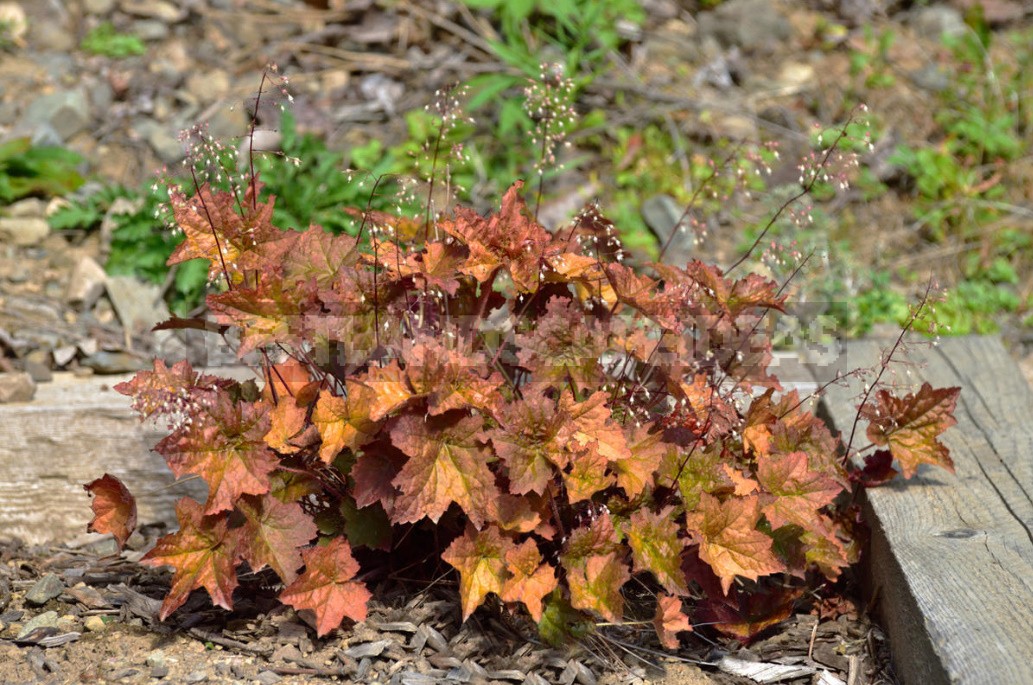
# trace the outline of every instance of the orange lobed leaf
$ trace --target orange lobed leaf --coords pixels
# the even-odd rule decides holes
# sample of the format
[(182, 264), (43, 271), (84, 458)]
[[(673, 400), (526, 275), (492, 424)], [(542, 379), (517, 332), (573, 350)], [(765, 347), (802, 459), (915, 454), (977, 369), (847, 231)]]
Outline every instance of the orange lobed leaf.
[(504, 582), (500, 596), (504, 602), (523, 602), (534, 622), (540, 622), (543, 612), (543, 599), (553, 591), (558, 585), (555, 569), (551, 564), (544, 563), (537, 545), (531, 538), (507, 550), (505, 554), (506, 569), (510, 575)]
[(597, 391), (581, 402), (576, 401), (571, 391), (567, 388), (560, 397), (558, 410), (568, 418), (557, 435), (558, 439), (571, 445), (573, 452), (582, 449), (592, 442), (597, 442), (599, 453), (611, 462), (631, 457), (626, 438), (620, 425), (613, 421), (610, 410), (606, 405), (608, 394), (602, 391)]
[(245, 494), (263, 494), (269, 491), (271, 473), (280, 462), (265, 442), (265, 435), (269, 432), (270, 420), (264, 403), (235, 402), (225, 393), (218, 393), (214, 398), (202, 421), (196, 416), (194, 422), (176, 431), (160, 441), (154, 449), (164, 456), (170, 468), (178, 478), (188, 474), (201, 476), (209, 486), (209, 494), (204, 514), (212, 514), (233, 508), (238, 498)]
[[(379, 421), (387, 416), (413, 398), (415, 394), (409, 384), (405, 373), (395, 359), (383, 367), (372, 367), (364, 374), (354, 379), (356, 400), (372, 421)], [(354, 391), (349, 387), (349, 395)]]
[(345, 449), (355, 451), (375, 437), (379, 425), (370, 419), (368, 405), (363, 405), (365, 387), (356, 384), (348, 383), (349, 392), (347, 397), (339, 397), (326, 392), (321, 393), (312, 416), (312, 421), (319, 431), (322, 442), (318, 456), (326, 463), (331, 463), (338, 453)]
[(237, 504), (237, 509), (245, 517), (240, 554), (256, 572), (269, 565), (285, 583), (293, 583), (302, 564), (300, 548), (308, 544), (316, 535), (318, 530), (311, 517), (305, 514), (297, 502), (284, 503), (269, 493), (262, 496), (244, 496)]
[(489, 366), (488, 361), (483, 354), (473, 352), (467, 345), (460, 343), (459, 347), (449, 347), (439, 339), (431, 337), (423, 337), (415, 344), (406, 344), (403, 348), (403, 354), (406, 361), (406, 374), (414, 395), (426, 396), (429, 414), (437, 415), (453, 409), (474, 408), (490, 414), (498, 400), (498, 390), (505, 382), (498, 372), (487, 373)]
[(722, 591), (727, 594), (735, 576), (739, 575), (752, 580), (785, 570), (785, 565), (776, 558), (772, 551), (772, 539), (755, 528), (761, 516), (759, 497), (755, 495), (742, 498), (731, 498), (724, 502), (710, 495), (701, 494), (699, 508), (686, 514), (688, 530), (699, 543), (699, 556), (709, 564), (721, 581)]
[(762, 498), (763, 504), (762, 510), (774, 529), (792, 522), (804, 529), (809, 529), (819, 510), (828, 505), (843, 491), (843, 487), (826, 474), (810, 469), (806, 453), (794, 452), (788, 454), (778, 453), (759, 459), (756, 479), (770, 496)]
[(572, 530), (561, 557), (561, 563), (566, 572), (567, 581), (571, 596), (571, 605), (576, 608), (595, 612), (608, 620), (619, 621), (623, 613), (624, 602), (620, 590), (631, 574), (623, 560), (623, 553), (609, 513), (604, 512), (588, 525)]
[(395, 501), (393, 520), (397, 523), (416, 522), (425, 516), (435, 523), (453, 502), (459, 505), (474, 524), (479, 527), (486, 521), (497, 519), (499, 495), (494, 476), (487, 464), (488, 449), (479, 442), (483, 421), (481, 417), (457, 417), (458, 411), (435, 417), (425, 418), (409, 414), (399, 417), (390, 429), (391, 442), (410, 458), (392, 483), (401, 491)]
[(363, 584), (353, 579), (359, 568), (344, 537), (335, 537), (328, 544), (314, 547), (302, 552), (305, 569), (301, 575), (282, 591), (279, 597), (282, 602), (299, 610), (312, 610), (315, 614), (317, 635), (321, 637), (339, 626), (346, 616), (357, 622), (365, 620), (371, 594)]
[(557, 468), (565, 468), (570, 460), (570, 454), (566, 449), (565, 443), (558, 438), (561, 429), (567, 418), (557, 410), (556, 403), (546, 395), (546, 386), (535, 385), (524, 390), (522, 398), (509, 403), (501, 403), (497, 412), (498, 426), (487, 433), (496, 453), (506, 465), (511, 493), (519, 495), (529, 492), (544, 493)]
[(653, 431), (650, 423), (634, 427), (627, 441), (630, 456), (612, 462), (611, 467), (615, 471), (618, 485), (624, 489), (630, 499), (638, 496), (654, 483), (654, 475), (661, 465), (666, 455), (674, 450), (674, 446), (662, 441), (663, 433), (659, 431)]
[(607, 473), (607, 460), (599, 451), (598, 444), (593, 442), (571, 457), (570, 469), (562, 474), (566, 488), (568, 501), (572, 504), (591, 499), (594, 494), (611, 486), (615, 480), (612, 474)]
[(669, 593), (687, 596), (688, 590), (684, 573), (681, 568), (681, 555), (686, 543), (685, 539), (679, 537), (679, 526), (675, 517), (675, 507), (668, 506), (656, 514), (645, 508), (634, 511), (623, 528), (631, 548), (634, 567), (637, 572), (650, 571)]
[(924, 463), (939, 466), (953, 473), (954, 467), (947, 448), (937, 438), (957, 422), (953, 415), (960, 392), (958, 387), (935, 389), (928, 383), (923, 383), (920, 389), (901, 398), (897, 398), (884, 389), (877, 392), (875, 406), (867, 404), (860, 408), (861, 417), (870, 422), (867, 431), (868, 438), (876, 445), (889, 447), (891, 454), (900, 464), (904, 478), (910, 478), (916, 473), (919, 465)]
[(688, 618), (682, 611), (682, 600), (678, 597), (664, 594), (658, 597), (656, 613), (652, 621), (661, 645), (668, 649), (675, 650), (679, 647), (677, 632), (692, 632), (693, 628)]
[(203, 508), (197, 501), (184, 497), (177, 502), (176, 511), (180, 527), (178, 532), (165, 536), (141, 559), (141, 563), (156, 567), (168, 565), (173, 567), (174, 573), (171, 587), (162, 604), (158, 620), (164, 620), (183, 604), (194, 589), (205, 588), (215, 604), (229, 610), (233, 608), (232, 593), (238, 584), (235, 568), (241, 529), (229, 529), (227, 515), (205, 516)]
[(87, 528), (88, 532), (93, 532), (112, 535), (118, 543), (118, 548), (122, 549), (135, 528), (137, 521), (137, 509), (135, 500), (126, 487), (118, 478), (105, 473), (102, 477), (83, 486), (93, 499), (91, 505), (94, 515)]
[(464, 534), (456, 538), (442, 555), (442, 559), (458, 570), (460, 575), (459, 588), (464, 621), (479, 607), (490, 592), (502, 596), (506, 569), (505, 556), (515, 547), (509, 538), (503, 537), (496, 526), (490, 525), (479, 531), (468, 525)]

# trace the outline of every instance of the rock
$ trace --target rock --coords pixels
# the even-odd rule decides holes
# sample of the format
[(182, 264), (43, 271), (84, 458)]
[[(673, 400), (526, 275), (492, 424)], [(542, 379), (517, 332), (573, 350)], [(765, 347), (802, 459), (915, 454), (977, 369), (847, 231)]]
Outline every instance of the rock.
[(150, 674), (152, 678), (158, 679), (162, 679), (166, 677), (169, 673), (169, 669), (167, 665), (163, 665), (161, 666), (157, 666), (152, 668)]
[(21, 626), (16, 638), (20, 639), (26, 636), (36, 629), (41, 628), (50, 627), (57, 628), (58, 615), (56, 611), (48, 611), (34, 617)]
[(944, 37), (954, 37), (966, 33), (968, 29), (960, 12), (954, 8), (940, 4), (916, 9), (910, 16), (909, 23), (915, 32), (926, 39), (938, 42)]
[(644, 220), (657, 238), (658, 243), (661, 247), (670, 239), (671, 242), (664, 254), (662, 261), (668, 264), (679, 266), (684, 266), (694, 252), (693, 235), (683, 226), (673, 238), (669, 238), (680, 220), (684, 211), (684, 207), (669, 195), (658, 195), (649, 198), (643, 203), (641, 211)]
[(23, 367), (25, 372), (29, 374), (35, 383), (43, 383), (52, 381), (51, 360), (49, 351), (42, 349), (32, 350), (23, 360)]
[(77, 46), (77, 39), (66, 23), (59, 20), (35, 21), (31, 23), (29, 33), (29, 42), (35, 49), (43, 51), (64, 52), (74, 50)]
[(12, 372), (10, 373), (0, 373), (0, 404), (16, 402), (26, 402), (31, 401), (35, 393), (36, 385), (29, 373), (23, 373)]
[(205, 682), (208, 678), (208, 674), (203, 670), (198, 669), (189, 673), (184, 678), (184, 682), (190, 685), (197, 683)]
[(81, 367), (100, 374), (114, 374), (129, 373), (146, 369), (148, 365), (141, 359), (127, 352), (112, 352), (101, 350), (84, 358), (80, 362)]
[(185, 19), (189, 12), (184, 8), (177, 8), (175, 4), (162, 0), (122, 0), (119, 7), (128, 14), (171, 23), (176, 23)]
[(934, 93), (939, 93), (949, 89), (951, 82), (951, 75), (943, 68), (936, 64), (929, 64), (921, 68), (909, 73), (909, 77), (915, 85), (924, 90)]
[(159, 20), (144, 19), (133, 22), (132, 33), (145, 42), (158, 42), (167, 39), (169, 35), (169, 25)]
[(145, 659), (145, 662), (148, 667), (153, 668), (166, 665), (166, 655), (162, 649), (155, 649), (148, 653)]
[(74, 359), (78, 351), (77, 345), (63, 345), (53, 349), (52, 352), (56, 368), (61, 368), (65, 366)]
[(280, 676), (274, 672), (267, 670), (263, 670), (258, 673), (255, 679), (261, 685), (274, 685), (282, 680), (281, 676)]
[(170, 312), (161, 297), (160, 288), (156, 285), (142, 282), (133, 276), (113, 276), (106, 279), (105, 284), (108, 296), (123, 326), (132, 336), (149, 331), (157, 324), (170, 318)]
[(82, 311), (91, 309), (96, 302), (99, 296), (103, 293), (107, 276), (102, 266), (97, 263), (92, 257), (84, 256), (77, 263), (70, 277), (66, 291), (65, 300), (70, 304), (77, 307)]
[(84, 7), (87, 13), (94, 15), (108, 15), (115, 7), (115, 0), (84, 0)]
[(352, 646), (344, 651), (346, 655), (356, 659), (360, 659), (364, 657), (373, 657), (380, 656), (383, 652), (392, 642), (385, 639)]
[(19, 246), (30, 246), (38, 244), (49, 234), (50, 228), (46, 220), (40, 217), (1, 217), (0, 222), (0, 242), (6, 242)]
[(23, 218), (46, 218), (46, 205), (42, 200), (35, 198), (27, 198), (9, 205), (6, 209), (6, 215), (10, 217)]
[(26, 109), (22, 117), (20, 128), (34, 130), (41, 125), (49, 125), (63, 142), (89, 127), (91, 119), (87, 98), (81, 89), (71, 89), (37, 97)]
[(209, 71), (192, 73), (187, 76), (184, 86), (189, 94), (197, 101), (206, 104), (216, 101), (228, 94), (232, 86), (229, 74), (223, 69), (214, 69)]
[(87, 617), (84, 623), (85, 630), (89, 632), (103, 632), (106, 628), (106, 624), (101, 617), (96, 615)]
[(42, 605), (51, 600), (59, 596), (64, 591), (65, 587), (60, 578), (55, 574), (51, 573), (47, 573), (34, 584), (25, 595), (25, 600), (31, 604)]
[(701, 39), (711, 35), (724, 46), (738, 46), (745, 51), (766, 53), (773, 52), (779, 44), (788, 40), (792, 35), (792, 27), (790, 23), (770, 0), (728, 0), (710, 12), (699, 13), (698, 22)]
[(169, 164), (182, 160), (185, 156), (184, 146), (169, 126), (163, 125), (152, 119), (142, 119), (135, 123), (133, 127), (137, 133), (144, 138), (162, 161)]
[(24, 37), (28, 29), (29, 24), (24, 10), (15, 2), (0, 3), (0, 27), (4, 28), (0, 33), (4, 40), (8, 41), (19, 47), (25, 47)]

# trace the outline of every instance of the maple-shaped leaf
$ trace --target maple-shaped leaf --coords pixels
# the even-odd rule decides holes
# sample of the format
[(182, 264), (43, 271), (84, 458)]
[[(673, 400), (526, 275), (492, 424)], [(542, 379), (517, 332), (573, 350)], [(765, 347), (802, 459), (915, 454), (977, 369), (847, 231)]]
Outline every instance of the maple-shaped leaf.
[(676, 650), (679, 646), (677, 632), (692, 632), (693, 628), (688, 618), (682, 611), (682, 601), (679, 597), (663, 594), (658, 597), (656, 612), (654, 616), (653, 623), (659, 642), (667, 649)]
[(680, 328), (677, 309), (669, 299), (661, 295), (657, 281), (639, 273), (630, 267), (617, 263), (607, 263), (603, 267), (608, 281), (613, 290), (618, 301), (639, 311), (665, 328), (674, 330)]
[(654, 484), (654, 475), (661, 465), (666, 455), (674, 450), (674, 446), (664, 442), (662, 432), (652, 430), (652, 424), (642, 424), (634, 428), (627, 440), (630, 456), (611, 462), (611, 468), (616, 474), (617, 484), (624, 489), (629, 498), (635, 498)]
[(269, 565), (285, 583), (293, 583), (302, 564), (300, 548), (308, 544), (317, 534), (317, 528), (311, 517), (305, 514), (297, 502), (284, 503), (270, 494), (259, 496), (244, 496), (237, 503), (237, 509), (245, 518), (241, 542), (240, 554), (250, 565), (255, 572)]
[(299, 501), (311, 495), (319, 493), (323, 486), (316, 478), (310, 475), (292, 471), (276, 470), (270, 477), (270, 494), (285, 503)]
[(225, 191), (215, 191), (206, 183), (189, 199), (181, 193), (172, 193), (170, 197), (174, 218), (184, 237), (167, 261), (169, 266), (196, 258), (208, 259), (211, 263), (209, 275), (210, 280), (222, 279), (224, 264), (233, 283), (242, 282), (242, 272), (247, 270), (278, 269), (281, 258), (294, 241), (295, 236), (280, 231), (271, 223), (274, 205), (274, 197), (260, 203), (252, 201), (255, 188), (248, 187), (244, 201), (239, 203), (236, 194)]
[(155, 567), (170, 565), (174, 570), (171, 587), (162, 604), (158, 620), (164, 620), (183, 604), (194, 589), (205, 588), (215, 604), (229, 610), (233, 607), (232, 594), (238, 583), (235, 569), (241, 529), (229, 529), (226, 515), (205, 516), (203, 507), (194, 500), (184, 497), (177, 502), (176, 513), (180, 528), (178, 532), (162, 537), (140, 562)]
[(780, 417), (775, 413), (773, 399), (774, 389), (768, 389), (765, 393), (753, 399), (746, 413), (741, 433), (744, 447), (750, 450), (757, 456), (767, 455), (771, 449), (772, 426)]
[(770, 496), (761, 499), (765, 502), (762, 510), (774, 529), (789, 523), (794, 523), (807, 530), (819, 510), (828, 505), (843, 491), (843, 487), (827, 475), (810, 469), (806, 453), (794, 452), (789, 454), (777, 453), (758, 459), (757, 480)]
[(701, 589), (703, 597), (695, 601), (692, 608), (692, 621), (697, 624), (711, 625), (720, 632), (735, 638), (745, 645), (751, 642), (758, 634), (792, 615), (795, 603), (802, 596), (804, 589), (778, 581), (768, 583), (763, 581), (747, 590), (733, 585), (727, 594), (723, 593), (722, 582), (707, 563), (699, 558), (697, 547), (687, 551), (683, 558), (683, 569), (687, 578)]
[(685, 508), (691, 510), (697, 508), (702, 494), (729, 493), (734, 492), (735, 486), (723, 468), (723, 455), (720, 442), (712, 442), (703, 447), (695, 447), (668, 452), (663, 459), (660, 469), (662, 481), (678, 488)]
[(768, 445), (769, 452), (788, 453), (802, 451), (807, 455), (809, 467), (813, 470), (824, 473), (846, 486), (847, 480), (846, 472), (839, 459), (837, 450), (839, 444), (823, 421), (810, 412), (803, 410), (796, 389), (784, 394), (780, 400), (770, 408), (779, 419), (770, 425), (770, 437)]
[(437, 417), (425, 418), (409, 414), (399, 417), (390, 430), (391, 442), (410, 458), (392, 483), (401, 491), (396, 499), (393, 520), (397, 523), (416, 522), (425, 516), (435, 523), (453, 502), (459, 505), (474, 524), (479, 527), (486, 521), (498, 518), (498, 492), (493, 474), (487, 464), (490, 451), (479, 440), (484, 418), (473, 416), (464, 416), (459, 412), (451, 412)]
[(548, 397), (544, 386), (538, 385), (524, 390), (521, 399), (501, 404), (497, 413), (499, 427), (488, 432), (487, 436), (491, 441), (496, 453), (506, 465), (511, 492), (518, 495), (530, 492), (544, 493), (557, 468), (565, 468), (571, 458), (564, 442), (558, 437), (567, 417), (557, 411), (556, 402)]
[(350, 392), (347, 397), (339, 397), (325, 391), (321, 393), (312, 416), (312, 422), (318, 428), (322, 442), (318, 456), (326, 463), (330, 463), (338, 453), (345, 449), (355, 451), (375, 437), (379, 425), (370, 419), (368, 406), (363, 406), (363, 391), (369, 391), (363, 386), (347, 384), (356, 392)]
[(623, 614), (624, 602), (620, 589), (630, 579), (631, 575), (619, 552), (615, 551), (604, 555), (592, 555), (573, 565), (564, 564), (567, 574), (567, 582), (570, 588), (571, 604), (574, 608), (595, 612), (609, 621), (620, 621)]
[(366, 547), (390, 552), (393, 532), (391, 523), (384, 508), (379, 503), (359, 508), (351, 497), (343, 497), (339, 509), (341, 515), (344, 520), (344, 533), (350, 544), (354, 547)]
[(215, 394), (203, 418), (181, 428), (160, 441), (154, 449), (164, 456), (175, 476), (200, 475), (209, 486), (209, 494), (205, 509), (206, 515), (232, 509), (239, 497), (245, 494), (264, 494), (270, 490), (270, 473), (278, 466), (278, 459), (265, 442), (265, 435), (269, 432), (270, 420), (264, 403), (236, 402), (225, 392)]
[(552, 241), (551, 236), (532, 216), (520, 194), (524, 182), (518, 181), (509, 188), (503, 197), (500, 212), (484, 219), (471, 209), (460, 207), (455, 210), (455, 218), (438, 222), (439, 228), (459, 239), (469, 248), (470, 253), (462, 270), (482, 282), (486, 281), (500, 266), (507, 269), (517, 290), (522, 293), (534, 292), (538, 289), (539, 276), (546, 249)]
[(393, 243), (377, 243), (375, 258), (369, 261), (385, 269), (387, 274), (395, 278), (411, 278), (414, 287), (429, 293), (455, 295), (460, 285), (461, 270), (468, 257), (467, 250), (453, 241), (449, 245), (442, 242), (430, 242), (419, 252), (408, 252)]
[(893, 454), (888, 450), (877, 450), (864, 457), (864, 467), (850, 472), (851, 481), (858, 483), (866, 487), (876, 487), (893, 479), (899, 472), (893, 468)]
[(311, 610), (315, 614), (317, 635), (321, 637), (338, 627), (346, 616), (357, 622), (365, 621), (367, 614), (367, 605), (372, 595), (361, 582), (353, 580), (359, 568), (344, 537), (335, 537), (327, 544), (314, 547), (302, 552), (305, 569), (301, 575), (282, 591), (279, 597), (282, 602), (299, 610)]
[(568, 500), (571, 504), (591, 499), (594, 494), (611, 486), (616, 481), (612, 474), (607, 473), (607, 460), (599, 451), (598, 444), (593, 442), (572, 456), (569, 470), (563, 473), (564, 483), (566, 487)]
[[(394, 502), (400, 490), (393, 484), (407, 460), (405, 456), (392, 446), (387, 449), (372, 449), (361, 454), (351, 469), (350, 475), (355, 482), (354, 495), (357, 506), (361, 508), (376, 504), (380, 504), (390, 516), (394, 510)], [(380, 443), (374, 443), (374, 447), (380, 447)]]
[(523, 602), (529, 614), (536, 623), (541, 620), (543, 611), (543, 599), (558, 586), (558, 580), (553, 566), (543, 561), (537, 545), (533, 539), (527, 539), (522, 543), (507, 550), (505, 554), (505, 567), (510, 575), (504, 582), (500, 596), (504, 602)]
[(888, 447), (894, 458), (899, 462), (904, 478), (910, 478), (916, 473), (919, 465), (924, 463), (939, 466), (953, 473), (954, 467), (947, 447), (939, 441), (938, 437), (957, 422), (953, 415), (960, 392), (960, 387), (935, 389), (928, 383), (923, 383), (920, 389), (900, 399), (883, 389), (877, 392), (875, 405), (865, 404), (860, 411), (861, 417), (869, 421), (867, 436), (875, 445)]
[(119, 479), (109, 474), (105, 474), (101, 477), (83, 486), (92, 498), (91, 507), (95, 516), (87, 526), (88, 532), (111, 534), (117, 542), (119, 549), (122, 549), (135, 528), (137, 521), (137, 509), (135, 499)]
[(741, 498), (731, 498), (724, 502), (710, 495), (701, 494), (699, 508), (686, 514), (688, 530), (699, 543), (699, 556), (708, 563), (721, 580), (722, 590), (726, 595), (736, 575), (755, 580), (761, 576), (783, 571), (785, 567), (772, 552), (772, 539), (756, 528), (760, 515), (760, 503), (757, 495)]
[(294, 440), (303, 432), (307, 425), (307, 410), (303, 407), (299, 407), (292, 397), (285, 397), (269, 412), (270, 428), (264, 437), (266, 444), (271, 448), (282, 454), (290, 454), (298, 452), (304, 445)]
[(502, 530), (512, 533), (528, 533), (539, 529), (544, 519), (542, 512), (547, 508), (543, 499), (533, 494), (527, 495), (514, 495), (503, 492), (500, 496), (498, 504), (499, 512), (498, 525)]
[(733, 404), (720, 395), (716, 386), (709, 381), (707, 374), (695, 374), (692, 383), (680, 382), (672, 384), (672, 396), (683, 403), (676, 414), (681, 419), (682, 425), (696, 433), (715, 440), (729, 433), (738, 423), (738, 415)]
[(154, 371), (140, 371), (131, 380), (114, 385), (114, 390), (133, 399), (132, 406), (144, 419), (156, 414), (169, 414), (188, 413), (196, 404), (202, 404), (210, 394), (233, 385), (233, 381), (195, 372), (186, 360), (177, 361), (170, 369), (161, 359), (154, 359)]
[(384, 367), (372, 367), (364, 374), (354, 377), (355, 385), (362, 386), (363, 390), (355, 390), (356, 399), (363, 407), (372, 421), (378, 421), (384, 418), (413, 398), (415, 394), (410, 386), (405, 373), (395, 359)]
[(565, 570), (573, 607), (594, 612), (612, 621), (619, 621), (623, 611), (623, 598), (619, 590), (630, 577), (630, 573), (623, 559), (623, 551), (611, 518), (605, 511), (588, 525), (577, 528), (571, 532), (561, 556), (561, 563)]
[(335, 235), (314, 225), (299, 235), (283, 259), (283, 279), (286, 284), (314, 281), (320, 289), (330, 288), (342, 267), (357, 263), (359, 254), (356, 239), (347, 235)]
[(675, 507), (669, 506), (656, 513), (644, 508), (635, 511), (624, 526), (632, 552), (634, 567), (637, 572), (650, 571), (666, 590), (672, 594), (685, 595), (689, 593), (681, 566), (681, 555), (686, 543), (685, 539), (679, 537), (679, 526), (675, 517)]
[(298, 326), (303, 322), (305, 313), (319, 308), (314, 282), (287, 287), (281, 280), (269, 278), (261, 281), (258, 288), (239, 288), (208, 296), (207, 302), (215, 321), (237, 327), (240, 332), (240, 345), (237, 351), (238, 357), (243, 357), (253, 350), (273, 343), (294, 344), (301, 336)]
[(548, 301), (545, 314), (536, 321), (534, 330), (528, 333), (517, 333), (515, 343), (519, 351), (517, 357), (521, 366), (531, 370), (536, 380), (566, 382), (568, 375), (577, 387), (596, 382), (601, 376), (601, 357), (606, 350), (607, 334), (602, 325), (594, 321), (587, 321), (582, 309), (567, 299), (555, 297)]
[(502, 596), (503, 584), (506, 574), (506, 555), (514, 546), (512, 540), (502, 535), (496, 526), (490, 525), (479, 531), (468, 525), (464, 534), (456, 538), (443, 553), (441, 558), (459, 571), (460, 577), (459, 587), (464, 622), (482, 603), (489, 592)]
[(631, 454), (622, 427), (612, 419), (611, 410), (605, 405), (610, 396), (604, 391), (597, 391), (579, 403), (567, 388), (559, 398), (559, 411), (567, 418), (558, 435), (558, 439), (572, 444), (571, 449), (575, 451), (582, 449), (592, 442), (598, 442), (598, 452), (610, 462), (629, 458)]
[(505, 383), (503, 377), (497, 372), (488, 373), (489, 363), (482, 353), (474, 352), (464, 342), (451, 347), (439, 339), (431, 337), (421, 337), (413, 344), (403, 345), (403, 355), (406, 361), (406, 375), (409, 380), (413, 394), (426, 397), (430, 415), (437, 415), (453, 409), (474, 408), (490, 414), (497, 401), (499, 388)]

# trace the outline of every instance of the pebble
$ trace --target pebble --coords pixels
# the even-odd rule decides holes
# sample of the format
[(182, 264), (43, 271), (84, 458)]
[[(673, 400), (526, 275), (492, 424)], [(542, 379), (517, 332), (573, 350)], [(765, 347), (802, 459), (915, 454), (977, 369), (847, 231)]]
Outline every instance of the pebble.
[(48, 124), (64, 142), (85, 129), (90, 125), (90, 110), (85, 94), (80, 88), (56, 92), (38, 97), (26, 108), (22, 118), (22, 127), (32, 129), (42, 123)]
[(48, 611), (34, 617), (23, 625), (18, 633), (17, 638), (20, 639), (26, 636), (34, 630), (43, 627), (57, 627), (58, 615), (56, 611)]
[(701, 12), (697, 18), (701, 37), (712, 37), (725, 46), (738, 46), (749, 52), (771, 52), (792, 36), (792, 26), (770, 0), (728, 0), (709, 12)]
[(274, 672), (267, 670), (263, 670), (258, 673), (255, 679), (260, 685), (273, 685), (281, 681), (283, 678)]
[(159, 649), (155, 649), (148, 653), (145, 659), (145, 663), (148, 667), (153, 668), (166, 665), (166, 656), (163, 650)]
[(101, 632), (106, 629), (106, 625), (101, 616), (94, 615), (86, 618), (84, 625), (87, 632)]
[(55, 574), (51, 573), (47, 573), (35, 583), (25, 595), (25, 600), (31, 604), (42, 605), (51, 600), (59, 596), (64, 591), (65, 587), (60, 578)]
[(164, 0), (123, 0), (120, 4), (121, 9), (128, 14), (157, 20), (165, 22), (174, 23), (181, 21), (187, 17), (188, 11)]
[(208, 680), (208, 674), (202, 670), (196, 670), (191, 672), (184, 677), (184, 682), (189, 684), (200, 683)]
[(133, 23), (132, 33), (144, 41), (149, 42), (163, 41), (169, 37), (169, 29), (168, 24), (158, 20), (146, 19), (141, 19)]
[(7, 242), (17, 246), (29, 246), (39, 244), (50, 233), (50, 226), (44, 218), (38, 217), (1, 217), (0, 222), (0, 242)]
[(115, 0), (84, 0), (83, 4), (87, 13), (95, 15), (107, 15), (115, 8)]
[(35, 393), (36, 385), (31, 375), (23, 372), (13, 372), (9, 373), (0, 373), (0, 404), (12, 402), (24, 402), (31, 401)]

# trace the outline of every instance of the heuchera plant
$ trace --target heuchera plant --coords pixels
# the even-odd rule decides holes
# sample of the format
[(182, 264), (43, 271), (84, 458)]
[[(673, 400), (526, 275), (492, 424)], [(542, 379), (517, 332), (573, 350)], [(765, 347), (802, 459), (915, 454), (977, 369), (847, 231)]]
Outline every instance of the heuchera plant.
[[(438, 557), (456, 570), (464, 621), (485, 602), (531, 617), (549, 641), (597, 621), (621, 622), (649, 587), (657, 637), (669, 649), (677, 646), (676, 634), (704, 621), (744, 640), (787, 615), (809, 581), (835, 578), (856, 558), (850, 490), (888, 480), (895, 459), (907, 477), (923, 462), (953, 468), (939, 435), (950, 426), (959, 389), (936, 390), (927, 385), (901, 398), (873, 386), (860, 405), (872, 446), (858, 451), (843, 443), (767, 370), (771, 349), (760, 320), (785, 306), (784, 286), (753, 273), (736, 279), (701, 261), (628, 267), (611, 245), (615, 227), (589, 207), (567, 228), (551, 232), (537, 222), (516, 182), (488, 218), (464, 207), (419, 221), (365, 210), (359, 236), (333, 235), (318, 227), (284, 232), (271, 224), (274, 198), (259, 202), (259, 182), (254, 178), (242, 196), (201, 183), (192, 197), (173, 192), (172, 209), (185, 238), (169, 263), (204, 257), (225, 291), (208, 295), (209, 321), (173, 319), (165, 327), (206, 327), (236, 341), (239, 357), (258, 356), (264, 383), (238, 382), (198, 373), (186, 362), (162, 363), (118, 386), (144, 417), (164, 416), (171, 431), (156, 447), (176, 476), (199, 476), (209, 485), (208, 501), (180, 500), (178, 532), (163, 537), (142, 561), (175, 570), (159, 618), (166, 619), (199, 587), (218, 605), (231, 610), (240, 566), (272, 570), (283, 584), (281, 602), (312, 613), (319, 636), (366, 615), (370, 591), (357, 577), (374, 578), (381, 567)], [(111, 533), (123, 545), (136, 522), (135, 501), (118, 479), (107, 475), (85, 487), (94, 495), (91, 530)], [(863, 470), (850, 459), (868, 453)]]

